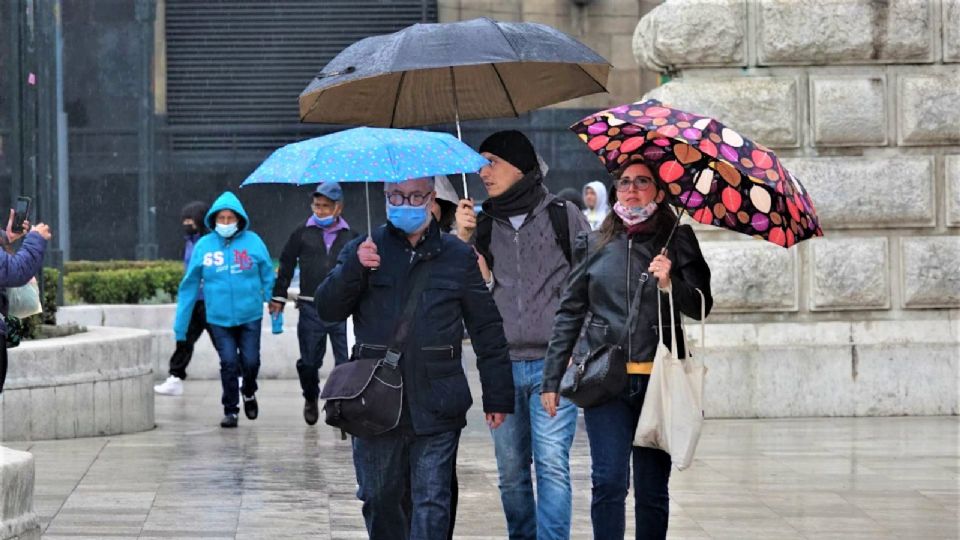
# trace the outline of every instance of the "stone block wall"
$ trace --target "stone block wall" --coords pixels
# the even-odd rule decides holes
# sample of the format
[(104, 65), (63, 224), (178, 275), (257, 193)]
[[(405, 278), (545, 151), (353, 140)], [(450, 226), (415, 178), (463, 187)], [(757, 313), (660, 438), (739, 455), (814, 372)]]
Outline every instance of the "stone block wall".
[[(819, 414), (958, 414), (960, 341), (960, 163), (960, 0), (666, 0), (638, 21), (632, 48), (639, 64), (672, 79), (642, 96), (717, 118), (751, 138), (772, 147), (808, 189), (821, 216), (825, 237), (785, 250), (711, 228), (696, 227), (707, 259), (711, 263), (716, 304), (711, 322), (727, 329), (747, 322), (761, 329), (780, 324), (783, 332), (809, 340), (789, 347), (795, 351), (772, 361), (770, 351), (740, 350), (732, 341), (717, 358), (730, 355), (715, 371), (718, 375), (748, 382), (756, 391), (783, 395), (782, 377), (803, 380), (831, 371), (858, 390), (860, 404), (842, 404), (828, 394), (792, 396), (801, 403), (783, 407), (733, 402), (720, 386), (714, 387), (715, 413), (724, 416)], [(909, 405), (909, 400), (878, 405), (889, 393), (880, 382), (884, 368), (895, 379), (901, 371), (907, 379), (899, 382), (940, 397), (937, 403)], [(837, 323), (888, 329), (878, 333), (853, 332), (824, 349), (823, 325)], [(936, 349), (936, 370), (916, 361)], [(917, 369), (907, 376), (902, 361)], [(933, 326), (943, 331), (936, 337), (926, 330)]]
[[(672, 80), (646, 94), (683, 109), (714, 116), (748, 136), (775, 149), (812, 194), (827, 237), (799, 246), (790, 262), (772, 263), (774, 252), (709, 229), (699, 229), (703, 239), (723, 241), (705, 249), (714, 264), (734, 265), (731, 274), (751, 269), (752, 281), (774, 283), (779, 295), (766, 295), (763, 308), (814, 320), (836, 318), (842, 310), (847, 318), (949, 317), (960, 304), (960, 16), (960, 0), (667, 0), (640, 20), (634, 36), (634, 53), (639, 64), (672, 75)], [(716, 311), (733, 313), (756, 308), (758, 302), (722, 287)], [(795, 279), (783, 279), (782, 272), (794, 275)]]

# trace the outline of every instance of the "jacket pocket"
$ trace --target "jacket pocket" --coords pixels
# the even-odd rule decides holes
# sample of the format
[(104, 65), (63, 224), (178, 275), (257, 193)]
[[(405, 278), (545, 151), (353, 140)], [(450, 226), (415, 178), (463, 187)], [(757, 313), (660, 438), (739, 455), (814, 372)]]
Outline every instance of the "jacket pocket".
[(425, 407), (438, 416), (444, 418), (457, 418), (465, 414), (473, 402), (468, 383), (459, 358), (455, 356), (455, 351), (451, 345), (421, 348), (423, 363), (429, 389), (429, 394), (423, 397)]

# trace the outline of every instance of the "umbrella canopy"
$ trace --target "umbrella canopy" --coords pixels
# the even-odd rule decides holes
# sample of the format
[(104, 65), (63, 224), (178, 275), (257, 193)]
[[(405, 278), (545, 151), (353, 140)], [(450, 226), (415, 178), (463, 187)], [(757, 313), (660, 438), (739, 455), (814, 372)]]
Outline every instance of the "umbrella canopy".
[(351, 45), (332, 60), (301, 94), (299, 98), (301, 121), (306, 122), (401, 127), (426, 125), (460, 120), (517, 116), (527, 111), (582, 96), (606, 91), (605, 85), (611, 66), (604, 58), (570, 36), (548, 26), (532, 23), (505, 23), (481, 18), (462, 22), (434, 24), (417, 24), (392, 34), (367, 38)]
[(654, 99), (601, 111), (584, 118), (570, 128), (593, 150), (610, 173), (633, 161), (640, 161), (648, 165), (655, 174), (672, 204), (690, 213), (699, 222), (754, 236), (787, 248), (802, 240), (823, 235), (811, 198), (798, 179), (783, 166), (771, 150), (750, 140), (714, 119), (667, 107)]
[(488, 163), (485, 158), (450, 134), (438, 132), (361, 127), (289, 144), (275, 151), (243, 182), (242, 186), (266, 183), (295, 184), (315, 184), (328, 181), (345, 182), (398, 182), (410, 179), (465, 172), (475, 172)]
[(401, 182), (409, 179), (459, 173), (475, 172), (489, 163), (485, 158), (450, 134), (415, 130), (360, 127), (287, 145), (275, 151), (242, 183), (241, 187), (256, 184), (316, 184), (329, 181), (344, 182), (363, 182), (365, 186), (368, 234), (371, 230), (369, 190), (369, 182)]

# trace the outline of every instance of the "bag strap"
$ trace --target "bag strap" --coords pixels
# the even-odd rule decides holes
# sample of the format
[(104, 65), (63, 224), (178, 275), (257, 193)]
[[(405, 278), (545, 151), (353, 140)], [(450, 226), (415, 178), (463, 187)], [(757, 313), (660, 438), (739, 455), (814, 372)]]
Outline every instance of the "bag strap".
[(640, 274), (639, 280), (640, 284), (629, 305), (630, 310), (628, 318), (625, 324), (625, 332), (621, 337), (618, 346), (622, 348), (629, 338), (635, 331), (636, 325), (639, 319), (639, 313), (642, 300), (642, 292), (650, 276), (645, 272)]
[(702, 348), (705, 347), (705, 320), (706, 316), (705, 301), (705, 297), (703, 293), (699, 288), (694, 288), (699, 294), (701, 298), (701, 317), (700, 321), (701, 333), (701, 337), (699, 346)]
[(572, 249), (570, 239), (570, 228), (569, 219), (566, 208), (566, 202), (560, 199), (556, 199), (549, 204), (547, 209), (549, 218), (558, 243), (568, 263), (572, 265)]
[[(672, 288), (668, 292), (670, 312), (671, 334), (671, 354), (673, 358), (678, 358), (676, 325), (674, 311), (674, 306)], [(658, 292), (657, 296), (658, 302), (658, 327), (659, 333), (658, 338), (662, 341), (664, 329), (663, 329), (662, 306), (661, 294)]]
[(420, 261), (412, 270), (412, 276), (409, 282), (412, 284), (408, 292), (403, 309), (400, 314), (395, 327), (392, 341), (385, 358), (385, 363), (393, 367), (397, 366), (410, 330), (415, 324), (416, 319), (415, 315), (421, 295), (426, 286), (429, 275), (429, 264), (425, 261)]

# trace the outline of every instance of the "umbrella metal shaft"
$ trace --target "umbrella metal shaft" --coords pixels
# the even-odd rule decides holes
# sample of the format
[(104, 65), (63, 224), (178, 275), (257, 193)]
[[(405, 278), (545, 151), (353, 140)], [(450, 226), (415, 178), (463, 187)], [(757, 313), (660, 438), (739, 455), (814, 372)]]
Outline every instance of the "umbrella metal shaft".
[[(462, 136), (459, 113), (459, 105), (454, 68), (451, 65), (450, 70), (454, 103), (455, 109), (455, 121), (458, 140), (463, 141)], [(463, 185), (465, 199), (469, 198), (467, 184), (467, 180), (465, 172), (461, 172), (461, 176)]]

